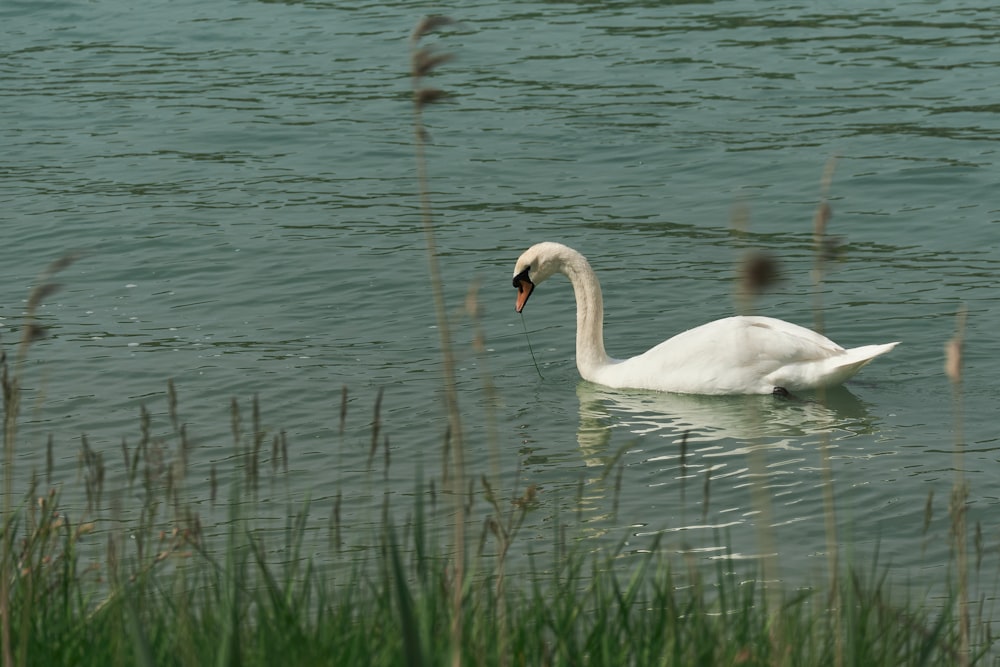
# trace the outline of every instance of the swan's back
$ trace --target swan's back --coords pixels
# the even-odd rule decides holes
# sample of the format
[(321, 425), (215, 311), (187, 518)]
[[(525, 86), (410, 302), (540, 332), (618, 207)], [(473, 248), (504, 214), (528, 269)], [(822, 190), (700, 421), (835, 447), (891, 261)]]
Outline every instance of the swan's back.
[(737, 316), (714, 321), (678, 334), (640, 355), (605, 367), (593, 381), (611, 386), (702, 394), (767, 394), (779, 386), (792, 391), (840, 384), (876, 357), (891, 350), (897, 343), (845, 349), (824, 336), (803, 327), (770, 317)]

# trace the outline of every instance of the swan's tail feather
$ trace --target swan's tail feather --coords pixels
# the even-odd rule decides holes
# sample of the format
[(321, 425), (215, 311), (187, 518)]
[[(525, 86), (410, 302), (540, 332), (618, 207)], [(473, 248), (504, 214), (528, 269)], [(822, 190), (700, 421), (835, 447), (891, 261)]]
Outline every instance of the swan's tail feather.
[(821, 384), (828, 386), (832, 386), (840, 384), (853, 376), (865, 366), (879, 356), (891, 351), (899, 341), (886, 344), (876, 344), (847, 349), (844, 356), (838, 358), (836, 364)]
[(847, 349), (845, 357), (843, 361), (837, 366), (844, 366), (851, 367), (855, 366), (859, 369), (877, 357), (890, 351), (896, 347), (899, 343), (898, 341), (886, 344), (876, 344)]

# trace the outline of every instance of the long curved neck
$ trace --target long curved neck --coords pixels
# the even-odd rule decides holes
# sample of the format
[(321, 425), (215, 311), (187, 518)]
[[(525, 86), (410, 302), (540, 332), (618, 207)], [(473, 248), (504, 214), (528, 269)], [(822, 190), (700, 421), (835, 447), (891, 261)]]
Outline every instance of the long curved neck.
[(577, 307), (576, 361), (579, 372), (584, 379), (593, 380), (597, 370), (609, 364), (611, 360), (606, 353), (603, 338), (603, 301), (601, 289), (596, 275), (584, 256), (574, 251), (564, 260), (563, 271), (569, 279), (574, 289)]

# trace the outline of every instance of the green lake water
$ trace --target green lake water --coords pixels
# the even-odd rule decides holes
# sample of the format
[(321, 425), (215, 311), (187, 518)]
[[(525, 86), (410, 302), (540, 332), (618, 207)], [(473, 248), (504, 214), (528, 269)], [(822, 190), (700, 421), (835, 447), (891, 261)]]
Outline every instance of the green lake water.
[[(431, 77), (451, 97), (427, 110), (429, 173), (445, 293), (452, 318), (470, 468), (540, 488), (524, 537), (534, 554), (550, 549), (556, 522), (603, 548), (684, 550), (711, 562), (722, 534), (740, 559), (760, 554), (755, 479), (768, 488), (778, 559), (788, 576), (822, 570), (827, 563), (820, 447), (829, 442), (840, 533), (851, 552), (871, 553), (932, 587), (948, 573), (948, 500), (958, 464), (970, 486), (970, 521), (980, 527), (987, 552), (982, 572), (996, 573), (998, 463), (1000, 204), (999, 8), (991, 3), (853, 3), (841, 9), (816, 2), (580, 2), (459, 2), (448, 11), (461, 23), (428, 40), (455, 57)], [(445, 429), (441, 358), (415, 184), (407, 36), (419, 17), (439, 7), (418, 3), (97, 1), (90, 3), (7, 1), (0, 5), (0, 286), (0, 335), (9, 353), (30, 286), (47, 263), (70, 249), (84, 252), (40, 311), (50, 335), (33, 346), (25, 374), (18, 479), (43, 466), (46, 437), (54, 440), (53, 484), (79, 488), (80, 433), (109, 461), (109, 485), (121, 480), (119, 443), (138, 438), (140, 405), (149, 406), (156, 433), (167, 432), (166, 383), (172, 377), (195, 445), (188, 489), (207, 497), (210, 468), (231, 456), (229, 400), (259, 396), (268, 433), (287, 432), (290, 459), (281, 497), (310, 498), (320, 525), (340, 492), (348, 541), (365, 542), (386, 491), (405, 507), (419, 479), (439, 476)], [(607, 348), (614, 357), (636, 354), (681, 330), (736, 312), (735, 265), (749, 247), (780, 259), (783, 281), (753, 304), (755, 312), (812, 326), (819, 302), (826, 333), (845, 346), (900, 340), (901, 345), (821, 405), (612, 391), (581, 383), (574, 365), (574, 305), (568, 281), (555, 279), (537, 290), (520, 321), (510, 278), (517, 255), (538, 240), (559, 240), (587, 254), (605, 288)], [(843, 245), (816, 298), (813, 288), (812, 222), (826, 165), (834, 156), (830, 232)], [(962, 307), (969, 309), (960, 413), (943, 370), (943, 350)], [(388, 439), (391, 463), (369, 464), (370, 421), (381, 390), (381, 434)], [(342, 388), (348, 390), (347, 428), (339, 433)], [(480, 313), (470, 320), (465, 301), (474, 287)], [(953, 457), (960, 422), (965, 459)], [(933, 492), (931, 524), (924, 532), (925, 506)]]

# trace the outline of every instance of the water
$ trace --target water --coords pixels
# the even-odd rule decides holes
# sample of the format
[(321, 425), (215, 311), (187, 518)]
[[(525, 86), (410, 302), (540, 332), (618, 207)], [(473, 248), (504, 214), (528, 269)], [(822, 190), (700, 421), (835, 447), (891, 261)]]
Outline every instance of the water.
[[(826, 564), (820, 446), (829, 441), (841, 537), (858, 552), (874, 551), (928, 587), (944, 579), (957, 416), (941, 353), (961, 306), (969, 308), (961, 418), (972, 523), (979, 522), (987, 547), (996, 543), (998, 315), (998, 110), (994, 91), (1000, 11), (989, 3), (858, 3), (843, 9), (802, 1), (769, 6), (743, 1), (668, 5), (638, 2), (463, 3), (451, 12), (462, 24), (431, 42), (456, 56), (431, 78), (452, 97), (427, 112), (431, 186), (444, 282), (454, 327), (472, 468), (540, 486), (539, 506), (529, 515), (532, 551), (547, 550), (555, 516), (602, 544), (642, 551), (660, 533), (664, 549), (716, 556), (720, 530), (738, 558), (761, 553), (753, 480), (765, 478), (779, 559), (786, 577), (821, 569)], [(338, 489), (361, 507), (344, 518), (361, 530), (376, 514), (368, 465), (371, 414), (380, 389), (382, 433), (390, 440), (390, 493), (408, 498), (419, 475), (437, 476), (444, 430), (439, 346), (415, 191), (407, 37), (424, 5), (243, 2), (101, 2), (4, 2), (0, 56), (0, 201), (5, 238), (0, 250), (2, 338), (9, 352), (29, 288), (44, 265), (70, 248), (85, 252), (40, 311), (51, 335), (34, 346), (26, 369), (20, 470), (42, 466), (45, 437), (54, 437), (56, 483), (76, 481), (80, 433), (112, 461), (123, 437), (136, 441), (139, 405), (149, 405), (158, 432), (167, 432), (165, 381), (173, 379), (197, 449), (190, 485), (206, 496), (210, 467), (231, 455), (229, 400), (259, 394), (268, 432), (286, 431), (291, 449), (289, 489), (325, 515)], [(781, 259), (784, 281), (754, 304), (756, 311), (808, 325), (814, 321), (812, 222), (824, 169), (834, 155), (831, 231), (845, 248), (825, 278), (820, 301), (827, 334), (845, 346), (902, 340), (897, 350), (868, 367), (828, 406), (612, 392), (580, 383), (573, 362), (573, 305), (568, 282), (546, 282), (524, 313), (543, 378), (536, 374), (513, 302), (510, 274), (519, 252), (539, 240), (561, 240), (588, 255), (605, 287), (607, 346), (614, 356), (632, 355), (687, 327), (734, 313), (734, 266), (748, 246), (764, 249)], [(472, 284), (482, 311), (474, 321), (462, 309)], [(348, 387), (347, 431), (339, 435), (341, 388)], [(934, 516), (924, 533), (924, 509), (932, 492)], [(748, 232), (734, 233), (731, 222), (746, 213)], [(472, 348), (477, 329), (486, 337), (485, 353)]]

